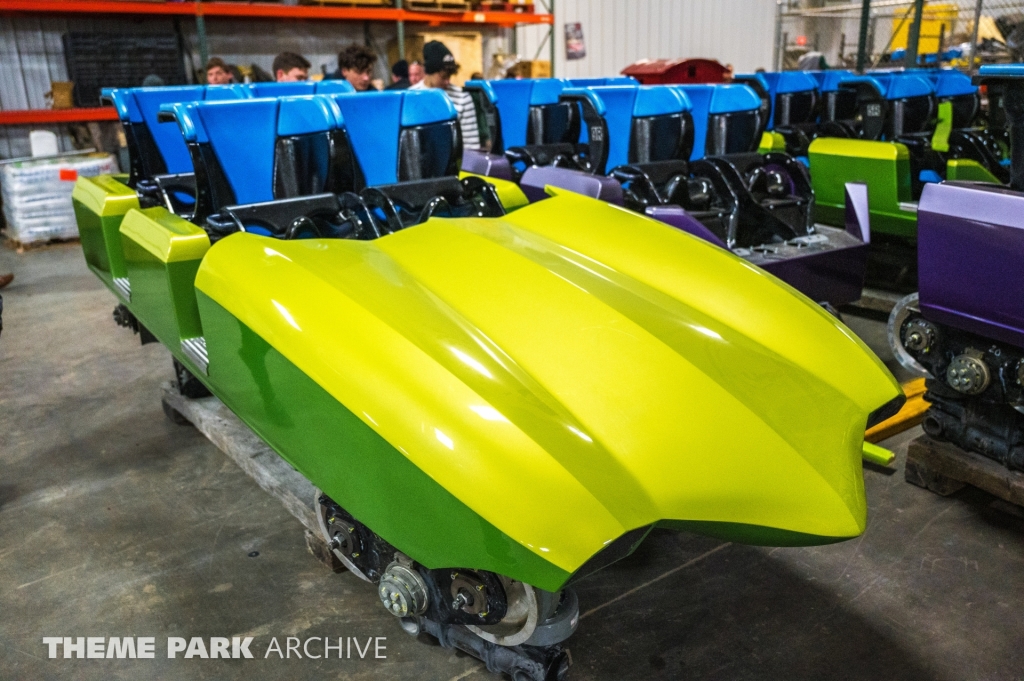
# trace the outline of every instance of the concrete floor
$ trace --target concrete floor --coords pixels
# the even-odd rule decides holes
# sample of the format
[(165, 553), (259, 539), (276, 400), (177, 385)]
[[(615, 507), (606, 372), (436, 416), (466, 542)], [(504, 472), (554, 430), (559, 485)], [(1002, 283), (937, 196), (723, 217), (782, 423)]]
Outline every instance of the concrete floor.
[[(4, 294), (6, 327), (0, 340), (0, 679), (423, 679), (484, 681), (493, 678), (474, 659), (407, 636), (378, 604), (373, 589), (347, 573), (332, 574), (306, 551), (301, 525), (192, 428), (175, 426), (162, 415), (158, 387), (170, 374), (170, 355), (159, 345), (144, 346), (110, 319), (115, 300), (85, 268), (77, 244), (21, 254), (0, 248), (0, 272), (14, 269), (18, 277)], [(849, 679), (1024, 680), (1024, 518), (975, 490), (944, 499), (903, 482), (902, 461), (911, 432), (888, 443), (899, 452), (898, 473), (866, 470), (870, 523), (864, 537), (839, 545), (802, 549), (751, 548), (688, 535), (658, 533), (635, 554), (578, 586), (583, 620), (570, 645), (575, 663), (570, 679)], [(48, 659), (43, 636), (154, 636), (158, 655), (152, 660)], [(263, 659), (272, 638), (292, 637), (386, 637), (386, 659)], [(166, 636), (254, 636), (252, 660), (166, 659)], [(880, 323), (850, 319), (853, 329), (883, 353), (884, 329)]]

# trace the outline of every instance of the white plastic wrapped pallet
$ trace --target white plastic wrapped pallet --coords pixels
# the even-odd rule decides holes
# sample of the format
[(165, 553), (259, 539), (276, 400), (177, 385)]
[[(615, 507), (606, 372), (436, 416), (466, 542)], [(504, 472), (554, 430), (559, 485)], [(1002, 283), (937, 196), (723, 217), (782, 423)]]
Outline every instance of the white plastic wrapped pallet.
[(71, 194), (78, 177), (118, 173), (118, 166), (113, 156), (101, 153), (15, 161), (0, 165), (0, 189), (8, 238), (23, 244), (78, 237), (78, 232), (71, 199)]

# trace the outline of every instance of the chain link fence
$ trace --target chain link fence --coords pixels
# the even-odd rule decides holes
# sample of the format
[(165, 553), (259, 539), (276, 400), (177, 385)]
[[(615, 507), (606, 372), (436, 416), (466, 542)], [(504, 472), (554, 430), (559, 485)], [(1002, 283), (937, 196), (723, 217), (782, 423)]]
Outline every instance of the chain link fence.
[[(969, 67), (970, 45), (974, 34), (975, 12), (981, 7), (975, 63), (999, 63), (1024, 61), (1024, 0), (946, 0), (939, 2), (925, 2), (918, 51), (920, 62)], [(846, 0), (779, 0), (774, 67), (780, 69), (813, 68), (855, 68), (863, 2)], [(914, 0), (872, 0), (870, 7), (866, 45), (867, 67), (884, 65), (901, 60), (901, 50), (905, 49), (914, 13)]]

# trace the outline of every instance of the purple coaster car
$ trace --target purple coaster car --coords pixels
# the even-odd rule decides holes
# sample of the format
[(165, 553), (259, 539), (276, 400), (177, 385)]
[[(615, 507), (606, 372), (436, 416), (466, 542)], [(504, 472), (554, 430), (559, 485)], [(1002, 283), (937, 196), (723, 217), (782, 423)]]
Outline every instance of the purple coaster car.
[(918, 235), (919, 293), (904, 299), (893, 312), (889, 326), (890, 341), (901, 363), (928, 375), (926, 399), (932, 403), (923, 425), (929, 435), (996, 459), (1011, 468), (1024, 471), (1024, 237), (1024, 65), (983, 66), (977, 79), (1004, 87), (1004, 102), (1011, 129), (1012, 159), (1010, 186), (963, 182), (935, 183), (924, 188), (918, 211)]

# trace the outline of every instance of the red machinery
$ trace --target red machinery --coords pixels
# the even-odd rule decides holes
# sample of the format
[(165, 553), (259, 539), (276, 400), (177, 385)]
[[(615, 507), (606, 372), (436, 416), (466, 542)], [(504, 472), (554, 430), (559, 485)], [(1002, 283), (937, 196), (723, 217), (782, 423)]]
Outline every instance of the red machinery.
[(715, 60), (698, 58), (688, 59), (643, 59), (625, 68), (621, 73), (635, 78), (642, 84), (724, 83), (730, 75), (730, 69)]

